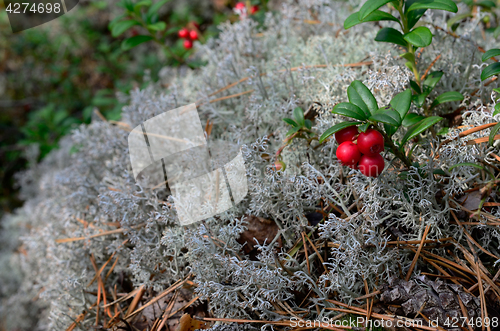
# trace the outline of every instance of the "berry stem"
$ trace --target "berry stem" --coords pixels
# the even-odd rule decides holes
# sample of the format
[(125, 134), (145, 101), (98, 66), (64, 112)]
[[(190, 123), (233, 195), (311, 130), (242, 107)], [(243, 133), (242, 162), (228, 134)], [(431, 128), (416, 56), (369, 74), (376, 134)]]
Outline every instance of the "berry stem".
[(381, 130), (376, 130), (378, 131), (383, 135), (384, 139), (384, 140), (389, 146), (393, 154), (398, 158), (409, 168), (413, 165), (412, 164), (410, 160), (406, 157), (405, 153), (400, 150), (394, 143), (390, 137), (388, 137), (386, 133)]

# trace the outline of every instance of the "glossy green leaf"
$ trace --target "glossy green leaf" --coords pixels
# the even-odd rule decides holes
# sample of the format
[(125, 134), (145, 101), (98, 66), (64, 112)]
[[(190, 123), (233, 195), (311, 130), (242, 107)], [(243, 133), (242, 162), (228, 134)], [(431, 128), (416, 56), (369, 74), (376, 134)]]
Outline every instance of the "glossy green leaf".
[(498, 56), (500, 55), (500, 49), (490, 49), (483, 54), (482, 59), (483, 62), (488, 60), (489, 59), (493, 57)]
[(448, 102), (458, 101), (462, 101), (464, 98), (462, 94), (458, 92), (454, 91), (449, 91), (440, 95), (433, 101), (431, 105), (431, 109), (441, 104)]
[(420, 115), (412, 113), (409, 113), (403, 118), (402, 125), (406, 127), (412, 126), (413, 125), (419, 122), (424, 119), (424, 117)]
[(450, 18), (447, 22), (447, 26), (450, 27), (456, 23), (457, 23), (467, 18), (472, 17), (472, 14), (470, 13), (461, 13), (463, 14), (458, 14)]
[(357, 80), (354, 80), (350, 85), (350, 87), (354, 88), (354, 89), (360, 97), (365, 105), (366, 105), (370, 113), (372, 113), (379, 109), (378, 108), (377, 102), (375, 98), (371, 92), (361, 81)]
[(420, 86), (414, 81), (412, 80), (410, 80), (410, 86), (413, 90), (419, 94), (422, 93)]
[(428, 93), (423, 93), (421, 94), (413, 95), (412, 98), (413, 103), (418, 107), (421, 108), (424, 104), (427, 97)]
[(136, 12), (142, 7), (148, 7), (152, 5), (152, 1), (150, 0), (142, 0), (138, 2), (134, 5), (134, 11), (136, 11)]
[(312, 124), (311, 120), (307, 119), (305, 121), (305, 127), (310, 130), (312, 128)]
[(390, 137), (398, 130), (398, 128), (392, 125), (387, 124), (383, 124), (386, 134)]
[(126, 51), (143, 43), (149, 41), (153, 39), (153, 37), (144, 35), (137, 35), (139, 36), (134, 36), (130, 38), (124, 40), (121, 45), (122, 50)]
[(493, 145), (494, 140), (495, 136), (500, 129), (500, 122), (499, 122), (492, 128), (490, 132), (488, 144), (491, 145), (489, 146)]
[(125, 21), (121, 21), (114, 24), (111, 30), (111, 33), (113, 37), (117, 37), (132, 27), (141, 24), (137, 21), (133, 20), (127, 20)]
[(494, 30), (493, 35), (494, 38), (498, 38), (500, 35), (500, 26), (499, 26)]
[(500, 103), (497, 103), (494, 108), (495, 109), (492, 115), (493, 116), (495, 116), (499, 114), (500, 112)]
[(422, 83), (423, 87), (423, 92), (425, 92), (430, 93), (441, 79), (444, 73), (441, 71), (434, 71), (429, 74)]
[(437, 135), (445, 135), (449, 133), (449, 129), (448, 127), (444, 127), (440, 129), (437, 133)]
[(358, 17), (360, 21), (362, 21), (370, 14), (384, 5), (388, 3), (393, 0), (367, 0), (363, 5), (358, 13)]
[(361, 122), (341, 122), (326, 130), (321, 136), (319, 140), (320, 144), (321, 143), (329, 137), (339, 131), (343, 129), (351, 126), (355, 126), (361, 124)]
[(154, 31), (162, 31), (166, 29), (166, 23), (161, 21), (162, 22), (156, 22), (158, 23), (148, 25), (147, 28)]
[(366, 132), (370, 125), (370, 123), (364, 123), (358, 127), (358, 131), (362, 132)]
[(397, 18), (390, 14), (379, 10), (375, 10), (375, 11), (369, 14), (365, 19), (359, 21), (359, 17), (358, 12), (351, 14), (344, 22), (344, 29), (348, 29), (358, 24), (375, 21), (391, 21), (400, 22)]
[(481, 0), (483, 1), (478, 1), (474, 4), (477, 6), (480, 6), (484, 8), (490, 9), (496, 7), (497, 7), (495, 2), (490, 0)]
[(400, 116), (398, 112), (392, 109), (388, 109), (376, 113), (374, 114), (369, 118), (370, 120), (379, 122), (397, 127), (401, 126), (401, 120)]
[(286, 134), (286, 137), (288, 137), (297, 132), (300, 130), (300, 127), (295, 127), (291, 128)]
[(394, 98), (390, 101), (390, 105), (399, 113), (400, 117), (401, 118), (405, 118), (406, 115), (410, 108), (411, 104), (411, 102), (412, 94), (410, 89), (408, 89), (392, 97)]
[(406, 52), (408, 53), (401, 54), (400, 57), (402, 57), (409, 61), (410, 62), (415, 62), (415, 57), (414, 53), (412, 53)]
[(432, 116), (426, 118), (410, 127), (405, 135), (401, 141), (401, 145), (403, 145), (411, 139), (416, 136), (423, 132), (443, 119), (444, 118), (442, 118), (438, 116)]
[(409, 12), (414, 10), (423, 9), (432, 9), (443, 10), (456, 13), (458, 9), (457, 5), (451, 0), (417, 0), (419, 1), (415, 1), (411, 6), (410, 5), (407, 11)]
[(304, 126), (305, 122), (304, 119), (304, 113), (302, 109), (303, 108), (297, 107), (293, 110), (293, 116), (297, 124), (301, 125), (299, 126)]
[(134, 8), (134, 4), (133, 4), (132, 0), (123, 0), (118, 3), (119, 7), (120, 6), (131, 12), (132, 12)]
[(340, 103), (335, 106), (332, 111), (332, 113), (338, 114), (344, 116), (360, 120), (362, 121), (367, 119), (367, 117), (363, 110), (359, 108), (359, 107), (351, 103), (349, 103), (343, 102), (345, 103)]
[(482, 72), (481, 75), (481, 80), (483, 81), (492, 76), (500, 74), (500, 62), (496, 62), (487, 66)]
[(295, 121), (289, 118), (283, 118), (283, 121), (288, 124), (293, 126), (294, 127), (300, 126), (295, 122)]
[(375, 38), (375, 41), (384, 42), (388, 42), (403, 46), (407, 48), (408, 44), (401, 33), (397, 30), (392, 28), (387, 27), (380, 29)]
[(425, 47), (431, 44), (432, 40), (432, 34), (430, 30), (426, 27), (417, 27), (408, 33), (404, 35), (404, 39), (408, 42), (415, 46), (420, 47)]

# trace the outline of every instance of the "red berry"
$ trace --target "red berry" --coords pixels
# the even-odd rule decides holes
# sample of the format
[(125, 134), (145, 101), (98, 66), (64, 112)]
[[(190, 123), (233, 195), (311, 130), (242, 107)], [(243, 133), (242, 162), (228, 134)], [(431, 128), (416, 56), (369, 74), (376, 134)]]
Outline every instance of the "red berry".
[(385, 164), (383, 157), (379, 154), (375, 154), (373, 155), (363, 155), (360, 160), (358, 167), (362, 174), (369, 177), (376, 177), (383, 171)]
[(358, 135), (358, 131), (357, 127), (353, 126), (350, 126), (335, 133), (335, 137), (337, 142), (340, 144), (346, 141), (353, 141), (356, 136)]
[(258, 5), (255, 5), (251, 7), (250, 12), (251, 14), (255, 14), (257, 11), (258, 13), (259, 7)]
[(358, 147), (361, 153), (369, 155), (374, 155), (379, 153), (384, 150), (384, 139), (381, 133), (373, 129), (370, 129), (365, 132), (360, 133), (357, 140)]
[(193, 46), (193, 42), (190, 40), (188, 40), (186, 39), (183, 44), (185, 49), (191, 49)]
[(342, 162), (342, 164), (349, 166), (355, 166), (358, 162), (360, 160), (361, 154), (358, 149), (358, 146), (351, 141), (346, 141), (339, 145), (337, 149), (336, 154), (337, 158)]
[(198, 39), (198, 35), (197, 31), (193, 30), (192, 30), (190, 31), (189, 32), (189, 38), (192, 40), (196, 40)]
[(245, 3), (241, 2), (239, 2), (235, 5), (235, 9), (242, 10), (246, 8), (246, 7)]
[(275, 162), (275, 167), (276, 171), (284, 171), (286, 169), (286, 165), (283, 161), (279, 161), (279, 160)]
[(181, 29), (178, 33), (178, 36), (181, 38), (187, 38), (189, 35), (189, 31), (185, 28)]

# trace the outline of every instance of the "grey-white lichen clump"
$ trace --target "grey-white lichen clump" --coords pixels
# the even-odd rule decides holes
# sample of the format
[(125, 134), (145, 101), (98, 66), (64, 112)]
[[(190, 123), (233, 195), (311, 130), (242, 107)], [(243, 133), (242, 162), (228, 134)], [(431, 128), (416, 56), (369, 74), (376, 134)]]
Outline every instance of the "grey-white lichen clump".
[[(161, 71), (162, 82), (131, 93), (119, 125), (95, 119), (92, 124), (80, 127), (40, 164), (18, 177), (26, 202), (23, 208), (3, 219), (0, 244), (0, 313), (10, 329), (33, 330), (64, 330), (96, 301), (97, 281), (88, 286), (95, 274), (92, 258), (98, 267), (116, 265), (105, 280), (105, 287), (137, 288), (141, 285), (158, 293), (191, 273), (201, 301), (206, 300), (212, 315), (219, 317), (278, 320), (284, 317), (276, 312), (275, 302), (288, 300), (291, 310), (310, 310), (309, 319), (335, 315), (327, 299), (334, 293), (347, 302), (365, 293), (365, 279), (369, 287), (409, 269), (414, 253), (386, 246), (389, 232), (403, 241), (421, 239), (426, 225), (433, 225), (427, 239), (450, 237), (462, 242), (465, 236), (449, 217), (449, 197), (458, 196), (483, 178), (476, 168), (458, 167), (448, 172), (453, 164), (492, 159), (491, 153), (500, 154), (498, 145), (489, 148), (484, 144), (467, 144), (456, 138), (459, 132), (471, 127), (496, 121), (491, 115), (491, 90), (495, 84), (484, 87), (480, 82), (480, 55), (473, 42), (486, 44), (475, 27), (477, 20), (471, 20), (459, 28), (460, 39), (451, 36), (435, 27), (446, 28), (446, 21), (440, 12), (428, 11), (423, 20), (433, 24), (434, 42), (420, 54), (419, 65), (424, 69), (440, 54), (432, 70), (442, 70), (446, 73), (432, 94), (458, 89), (470, 101), (461, 126), (450, 130), (441, 140), (452, 140), (443, 146), (430, 133), (424, 143), (413, 148), (413, 158), (422, 168), (409, 168), (404, 176), (394, 169), (386, 157), (387, 169), (376, 179), (365, 177), (357, 171), (340, 166), (335, 157), (336, 143), (332, 140), (316, 149), (301, 141), (294, 142), (281, 153), (288, 170), (279, 173), (272, 169), (272, 156), (281, 145), (289, 128), (283, 121), (297, 105), (305, 109), (315, 102), (321, 105), (312, 130), (319, 134), (343, 119), (329, 112), (336, 103), (347, 100), (346, 89), (353, 80), (362, 80), (372, 91), (381, 106), (407, 86), (412, 76), (391, 45), (373, 41), (377, 30), (373, 24), (363, 24), (346, 31), (340, 25), (350, 13), (361, 5), (355, 1), (302, 0), (297, 3), (284, 3), (279, 13), (267, 14), (264, 30), (250, 19), (222, 24), (220, 37), (198, 47), (198, 55), (209, 64), (198, 70), (180, 72), (168, 67)], [(246, 165), (249, 192), (245, 200), (233, 209), (189, 227), (179, 227), (173, 202), (164, 189), (144, 189), (134, 181), (128, 154), (127, 130), (161, 113), (197, 101), (201, 121), (214, 123), (210, 138), (242, 143)], [(288, 253), (301, 234), (314, 230), (305, 216), (318, 210), (320, 203), (333, 204), (348, 217), (340, 218), (332, 211), (318, 227), (319, 237), (329, 243), (324, 269), (314, 262), (323, 257), (310, 250), (310, 264)], [(278, 236), (258, 245), (259, 253), (253, 260), (242, 252), (242, 245), (237, 240), (246, 227), (243, 215), (253, 215), (272, 220), (279, 227)], [(486, 229), (480, 243), (499, 256), (500, 230), (481, 223), (475, 227)], [(297, 292), (314, 293), (302, 308), (292, 299)], [(78, 325), (83, 329), (92, 328), (96, 315), (89, 312)], [(447, 172), (449, 179), (421, 176), (435, 170)], [(213, 99), (249, 91), (244, 95), (210, 103)], [(440, 105), (436, 114), (446, 114), (449, 108)], [(467, 136), (467, 140), (484, 136), (484, 131)], [(234, 87), (213, 95), (218, 90), (239, 81)], [(500, 216), (499, 207), (493, 207), (492, 214)], [(87, 238), (66, 242), (60, 238)], [(359, 66), (349, 65), (364, 61), (372, 63)], [(434, 249), (435, 254), (448, 254), (442, 249)], [(359, 211), (350, 205), (357, 200)]]

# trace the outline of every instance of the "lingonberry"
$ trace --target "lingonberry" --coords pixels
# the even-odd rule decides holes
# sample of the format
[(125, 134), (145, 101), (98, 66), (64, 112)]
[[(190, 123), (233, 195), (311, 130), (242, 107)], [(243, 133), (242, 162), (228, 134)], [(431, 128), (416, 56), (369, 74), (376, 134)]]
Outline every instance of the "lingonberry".
[(242, 10), (246, 8), (246, 7), (245, 3), (241, 2), (238, 2), (235, 6), (234, 8), (238, 10)]
[(250, 14), (254, 14), (259, 11), (259, 6), (257, 5), (253, 5), (255, 6), (252, 6), (250, 10)]
[(283, 161), (277, 160), (275, 163), (275, 167), (276, 171), (284, 171), (286, 169), (286, 165)]
[(360, 160), (361, 154), (358, 148), (358, 146), (351, 141), (346, 141), (339, 145), (337, 149), (336, 154), (337, 158), (341, 161), (341, 163), (347, 166), (355, 166), (358, 162)]
[(198, 35), (197, 31), (193, 30), (192, 30), (190, 31), (189, 32), (189, 38), (192, 40), (196, 40), (198, 39)]
[(365, 132), (360, 133), (357, 140), (358, 147), (361, 153), (368, 155), (374, 155), (379, 153), (384, 150), (384, 139), (381, 133), (373, 129), (370, 129)]
[(180, 30), (179, 29), (178, 35), (179, 37), (185, 39), (183, 38), (188, 38), (189, 34), (189, 33), (188, 29), (184, 28)]
[(353, 141), (356, 136), (358, 135), (358, 131), (357, 127), (353, 126), (350, 126), (335, 133), (335, 137), (337, 142), (340, 144), (346, 141)]
[(385, 163), (383, 157), (379, 154), (372, 155), (363, 155), (360, 160), (358, 166), (361, 173), (368, 177), (377, 177), (381, 173), (384, 168)]
[(186, 39), (183, 44), (185, 49), (191, 49), (193, 46), (193, 42), (190, 40)]

